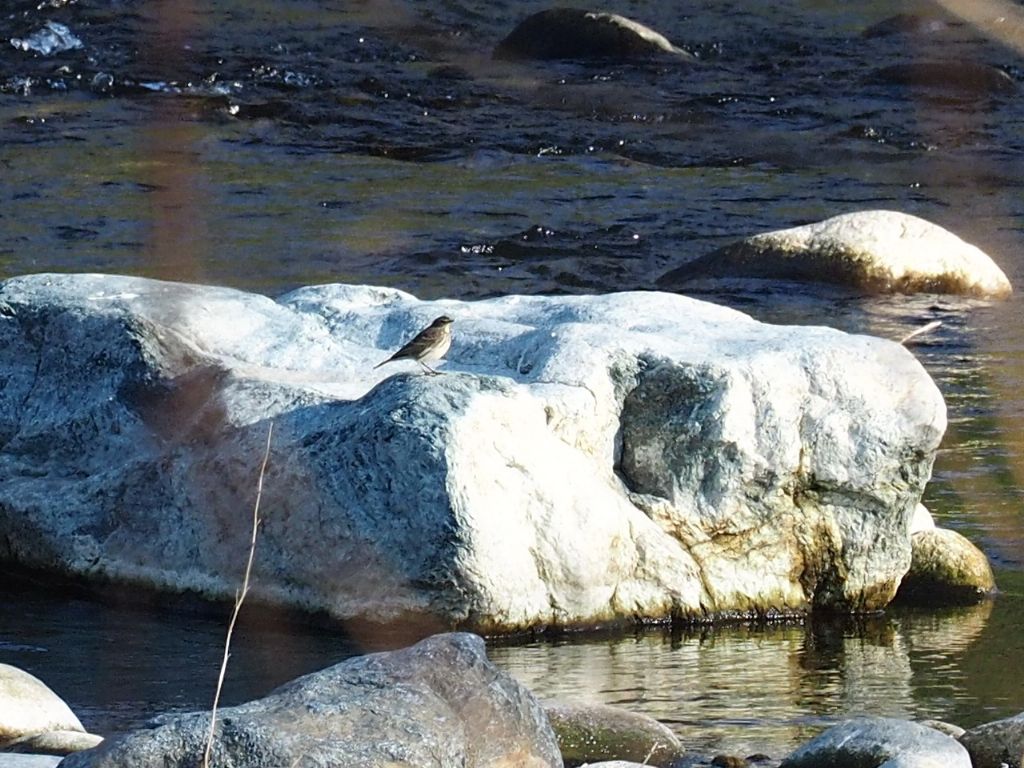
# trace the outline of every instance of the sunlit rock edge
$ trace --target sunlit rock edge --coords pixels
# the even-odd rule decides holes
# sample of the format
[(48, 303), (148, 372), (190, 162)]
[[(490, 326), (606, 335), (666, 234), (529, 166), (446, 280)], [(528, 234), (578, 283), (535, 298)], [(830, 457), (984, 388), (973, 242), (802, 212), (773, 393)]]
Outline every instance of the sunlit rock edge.
[[(338, 284), (305, 288), (277, 300), (227, 289), (99, 275), (40, 275), (11, 279), (0, 286), (3, 388), (0, 394), (0, 557), (30, 567), (224, 599), (234, 597), (248, 545), (256, 475), (270, 421), (276, 426), (264, 493), (252, 599), (376, 622), (413, 614), (484, 632), (630, 621), (800, 614), (816, 606), (842, 610), (876, 609), (889, 602), (910, 563), (910, 525), (945, 425), (945, 403), (911, 353), (895, 343), (826, 329), (770, 326), (723, 307), (668, 294), (628, 293), (583, 297), (508, 297), (478, 302), (423, 302), (396, 290)], [(372, 367), (442, 312), (457, 319), (445, 375), (421, 376), (412, 362)]]

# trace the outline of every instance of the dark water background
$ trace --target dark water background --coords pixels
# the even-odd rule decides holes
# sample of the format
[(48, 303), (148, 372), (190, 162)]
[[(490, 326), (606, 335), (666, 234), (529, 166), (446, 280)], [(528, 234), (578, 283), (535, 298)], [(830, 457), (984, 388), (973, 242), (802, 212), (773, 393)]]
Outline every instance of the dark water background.
[[(938, 14), (937, 5), (889, 0), (846, 4), (812, 0), (656, 2), (618, 0), (603, 7), (642, 20), (701, 57), (696, 66), (675, 62), (509, 64), (492, 62), (489, 51), (518, 20), (547, 3), (428, 0), (412, 2), (9, 0), (0, 7), (0, 275), (45, 271), (102, 271), (229, 285), (273, 295), (310, 282), (355, 282), (398, 286), (424, 297), (650, 289), (667, 270), (743, 235), (869, 208), (893, 208), (931, 219), (985, 249), (1023, 290), (1024, 153), (1022, 49), (990, 37), (1015, 30), (1014, 16), (982, 28), (954, 22), (936, 31), (864, 37), (863, 30), (896, 13)], [(783, 753), (831, 720), (853, 712), (940, 718), (970, 725), (1024, 711), (1024, 471), (1024, 332), (1021, 293), (1002, 303), (934, 296), (868, 298), (820, 286), (734, 281), (677, 288), (773, 322), (830, 325), (894, 338), (935, 318), (944, 325), (913, 348), (948, 398), (950, 426), (925, 500), (939, 521), (978, 542), (993, 561), (1003, 593), (992, 605), (941, 611), (894, 610), (868, 619), (770, 627), (741, 626), (493, 646), (493, 658), (541, 695), (623, 704), (663, 719), (697, 750)], [(154, 712), (209, 706), (226, 615), (141, 609), (8, 581), (0, 623), (0, 660), (34, 671), (67, 699), (89, 729), (105, 734), (131, 728)], [(253, 616), (238, 636), (225, 698), (235, 703), (385, 640)], [(15, 47), (50, 21), (65, 24), (82, 47), (45, 56)], [(944, 64), (934, 83), (908, 83), (883, 68), (914, 63)], [(1008, 72), (1013, 90), (980, 81), (988, 67)]]

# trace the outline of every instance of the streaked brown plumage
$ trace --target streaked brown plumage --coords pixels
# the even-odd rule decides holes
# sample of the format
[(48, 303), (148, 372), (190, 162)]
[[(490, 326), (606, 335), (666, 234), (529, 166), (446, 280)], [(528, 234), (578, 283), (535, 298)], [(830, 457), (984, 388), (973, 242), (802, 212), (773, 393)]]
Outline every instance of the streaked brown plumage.
[(453, 321), (450, 317), (444, 315), (437, 318), (427, 327), (390, 357), (373, 367), (379, 367), (393, 361), (403, 359), (412, 359), (419, 363), (429, 374), (434, 375), (440, 373), (428, 366), (426, 362), (439, 360), (446, 354), (450, 347), (452, 338), (450, 326)]

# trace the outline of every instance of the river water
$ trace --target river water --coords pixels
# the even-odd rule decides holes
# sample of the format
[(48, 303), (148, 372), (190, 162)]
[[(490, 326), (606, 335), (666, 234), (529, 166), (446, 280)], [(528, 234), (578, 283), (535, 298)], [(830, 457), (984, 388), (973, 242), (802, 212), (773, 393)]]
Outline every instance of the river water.
[[(274, 295), (309, 282), (355, 282), (398, 286), (424, 297), (650, 289), (669, 269), (740, 236), (867, 208), (892, 208), (931, 219), (987, 250), (1020, 288), (1024, 171), (1024, 106), (1016, 4), (988, 13), (986, 0), (962, 0), (980, 19), (865, 37), (868, 27), (897, 13), (938, 14), (937, 5), (889, 0), (860, 2), (703, 0), (683, 5), (623, 0), (603, 6), (650, 24), (700, 57), (700, 62), (498, 64), (488, 53), (518, 20), (546, 3), (460, 0), (274, 1), (9, 0), (0, 17), (0, 274), (96, 270), (229, 285)], [(1024, 711), (1024, 512), (1024, 331), (1021, 292), (1001, 303), (936, 296), (864, 297), (820, 286), (736, 280), (670, 287), (774, 322), (828, 325), (895, 338), (934, 319), (944, 324), (913, 348), (947, 398), (951, 422), (925, 500), (940, 524), (960, 530), (983, 548), (995, 565), (1002, 594), (992, 604), (953, 610), (893, 609), (878, 617), (777, 626), (734, 626), (492, 645), (493, 658), (542, 696), (617, 703), (657, 716), (697, 751), (766, 752), (777, 757), (833, 719), (857, 712), (939, 718), (970, 725)], [(0, 624), (0, 660), (34, 671), (68, 700), (90, 729), (108, 735), (136, 726), (152, 713), (208, 706), (226, 620), (223, 613), (125, 604), (9, 579)], [(243, 623), (228, 679), (227, 701), (249, 699), (296, 675), (403, 638), (370, 638), (275, 617), (255, 616)], [(913, 83), (887, 66), (936, 63)], [(44, 28), (73, 48), (43, 56)]]

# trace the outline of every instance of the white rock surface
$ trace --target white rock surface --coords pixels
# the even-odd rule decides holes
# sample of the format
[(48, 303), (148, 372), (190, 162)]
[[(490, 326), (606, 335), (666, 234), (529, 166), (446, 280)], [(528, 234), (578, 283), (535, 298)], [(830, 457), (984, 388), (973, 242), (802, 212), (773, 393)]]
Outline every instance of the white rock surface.
[(0, 748), (25, 736), (56, 730), (84, 732), (82, 724), (64, 701), (40, 680), (28, 672), (7, 664), (0, 664)]
[(887, 210), (869, 210), (839, 215), (817, 223), (755, 235), (711, 253), (668, 273), (659, 280), (659, 286), (670, 288), (699, 277), (738, 276), (808, 280), (849, 285), (871, 292), (926, 292), (960, 294), (989, 297), (1005, 297), (1013, 291), (1008, 278), (988, 255), (944, 228), (913, 215)]
[[(337, 285), (304, 288), (277, 300), (230, 290), (110, 276), (46, 275), (12, 279), (0, 286), (0, 557), (37, 567), (231, 599), (244, 563), (257, 470), (270, 419), (276, 430), (264, 497), (253, 598), (385, 622), (409, 612), (485, 631), (637, 619), (805, 611), (814, 605), (875, 609), (890, 600), (910, 561), (910, 523), (946, 423), (943, 399), (915, 358), (899, 344), (825, 329), (768, 326), (732, 310), (674, 295), (641, 292), (587, 297), (506, 297), (482, 302), (423, 302), (395, 290)], [(414, 363), (373, 367), (440, 313), (456, 318), (446, 375), (419, 376)]]

